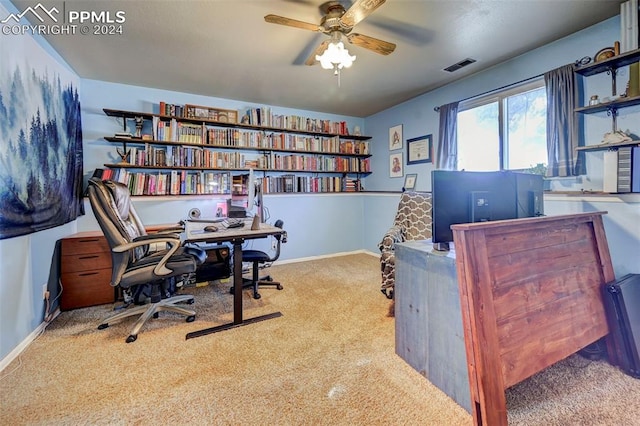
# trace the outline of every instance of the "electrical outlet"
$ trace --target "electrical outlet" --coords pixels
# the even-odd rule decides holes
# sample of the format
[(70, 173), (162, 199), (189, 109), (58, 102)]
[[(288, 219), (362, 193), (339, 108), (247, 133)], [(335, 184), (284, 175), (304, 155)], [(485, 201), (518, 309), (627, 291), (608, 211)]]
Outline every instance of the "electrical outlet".
[(42, 285), (42, 297), (45, 301), (48, 297), (48, 287), (47, 283), (46, 283)]

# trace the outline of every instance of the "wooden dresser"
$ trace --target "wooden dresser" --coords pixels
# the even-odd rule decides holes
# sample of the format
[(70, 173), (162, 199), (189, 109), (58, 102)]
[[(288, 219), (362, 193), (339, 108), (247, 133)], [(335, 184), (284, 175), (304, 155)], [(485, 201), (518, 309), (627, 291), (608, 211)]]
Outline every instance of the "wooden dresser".
[[(79, 308), (104, 304), (115, 302), (118, 294), (117, 289), (110, 285), (112, 265), (110, 247), (101, 231), (86, 231), (70, 235), (61, 240), (60, 257), (60, 277), (63, 288), (60, 305), (62, 311)], [(178, 224), (160, 224), (144, 227), (147, 232), (152, 233), (169, 228), (174, 229)]]
[(609, 332), (603, 299), (603, 286), (615, 279), (602, 218), (606, 211), (566, 215), (453, 225), (452, 229), (456, 248), (456, 261), (474, 425), (508, 426), (505, 390), (605, 336), (610, 360), (615, 364), (615, 352)]
[(61, 240), (61, 282), (63, 288), (60, 307), (62, 311), (78, 308), (110, 303), (114, 302), (116, 298), (116, 290), (110, 285), (111, 275), (111, 260), (110, 249), (104, 236), (98, 231), (76, 233)]

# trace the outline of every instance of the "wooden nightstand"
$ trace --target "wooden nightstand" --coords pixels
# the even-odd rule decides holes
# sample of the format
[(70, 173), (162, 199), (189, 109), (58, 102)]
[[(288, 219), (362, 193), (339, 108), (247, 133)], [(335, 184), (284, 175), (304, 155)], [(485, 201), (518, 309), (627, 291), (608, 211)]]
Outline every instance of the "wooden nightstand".
[(62, 311), (78, 308), (116, 302), (116, 289), (110, 285), (111, 277), (111, 257), (109, 245), (101, 232), (94, 231), (77, 233), (63, 239), (61, 243), (61, 280), (63, 288), (60, 307)]

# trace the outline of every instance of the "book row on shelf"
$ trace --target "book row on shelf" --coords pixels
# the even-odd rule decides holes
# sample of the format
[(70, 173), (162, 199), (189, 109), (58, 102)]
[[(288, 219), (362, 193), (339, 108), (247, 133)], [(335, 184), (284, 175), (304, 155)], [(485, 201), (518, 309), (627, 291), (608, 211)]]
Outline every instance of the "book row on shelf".
[(314, 132), (332, 133), (343, 135), (349, 135), (349, 133), (346, 121), (335, 122), (330, 120), (316, 119), (294, 115), (283, 115), (273, 114), (270, 107), (260, 107), (258, 108), (248, 108), (243, 118), (243, 122), (253, 125), (287, 129), (292, 130), (300, 130)]
[(330, 176), (316, 177), (292, 175), (284, 175), (282, 176), (267, 176), (261, 179), (261, 184), (263, 193), (295, 193), (356, 192), (362, 190), (361, 181), (355, 178)]
[(173, 119), (169, 122), (164, 122), (155, 117), (153, 126), (153, 139), (159, 141), (221, 146), (236, 147), (298, 150), (352, 154), (369, 154), (369, 141), (341, 141), (339, 137), (319, 137), (259, 131), (250, 131), (233, 128), (218, 128), (208, 127), (203, 124), (181, 123)]
[[(112, 180), (120, 182), (128, 186), (131, 194), (136, 196), (149, 195), (202, 195), (206, 194), (227, 195), (232, 193), (242, 193), (246, 192), (245, 182), (248, 175), (239, 175), (231, 176), (231, 172), (199, 172), (173, 171), (162, 173), (133, 173), (123, 169), (103, 169), (98, 175), (103, 180)], [(362, 190), (360, 180), (348, 177), (339, 177), (333, 176), (319, 177), (288, 175), (281, 176), (267, 176), (258, 180), (264, 193), (278, 193), (291, 192), (304, 193), (327, 192), (353, 192)]]
[(370, 171), (370, 158), (338, 157), (327, 155), (313, 155), (283, 154), (275, 152), (260, 154), (254, 159), (247, 158), (244, 153), (206, 150), (200, 147), (182, 146), (167, 146), (157, 147), (147, 143), (144, 147), (131, 147), (129, 151), (129, 161), (132, 166), (174, 167), (215, 168), (250, 168), (288, 170), (313, 171), (358, 172), (362, 173)]
[(296, 155), (281, 155), (273, 153), (259, 157), (259, 159), (264, 159), (265, 163), (264, 167), (257, 166), (259, 168), (285, 170), (308, 171), (350, 172), (366, 173), (370, 171), (370, 164), (369, 159), (342, 157), (336, 157), (321, 155), (314, 156)]
[(207, 132), (207, 139), (202, 141), (204, 144), (220, 146), (273, 149), (309, 151), (331, 153), (358, 154), (369, 155), (369, 141), (363, 141), (341, 140), (339, 137), (318, 137), (310, 136), (259, 131), (245, 131), (237, 129), (222, 128), (209, 128)]
[(192, 172), (174, 170), (163, 173), (144, 173), (140, 172), (134, 173), (124, 169), (104, 169), (100, 176), (102, 180), (114, 180), (127, 185), (132, 195), (186, 195), (209, 194), (230, 194), (230, 188), (231, 176), (229, 172), (208, 172), (202, 171)]
[[(333, 133), (343, 135), (350, 135), (346, 121), (333, 121), (326, 119), (309, 118), (296, 115), (290, 115), (274, 114), (270, 107), (248, 108), (240, 121), (244, 124), (269, 127), (291, 130), (297, 130), (313, 132)], [(179, 118), (201, 118), (209, 120), (217, 120), (216, 115), (212, 116), (211, 113), (222, 112), (233, 112), (224, 117), (234, 117), (228, 122), (236, 122), (237, 111), (226, 110), (206, 107), (198, 107), (187, 105), (183, 105), (159, 102), (159, 114), (166, 116), (171, 116)], [(201, 115), (200, 111), (206, 113)]]

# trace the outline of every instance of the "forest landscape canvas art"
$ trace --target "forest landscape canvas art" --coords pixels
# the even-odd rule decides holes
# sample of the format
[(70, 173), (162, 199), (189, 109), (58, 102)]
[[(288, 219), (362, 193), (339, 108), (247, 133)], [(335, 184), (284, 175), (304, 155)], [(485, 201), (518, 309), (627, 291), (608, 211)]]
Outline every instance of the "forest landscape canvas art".
[(54, 227), (70, 222), (82, 214), (82, 137), (78, 77), (59, 63), (29, 36), (19, 35), (1, 35), (0, 40), (0, 55), (3, 63), (0, 69), (0, 239), (10, 238)]

